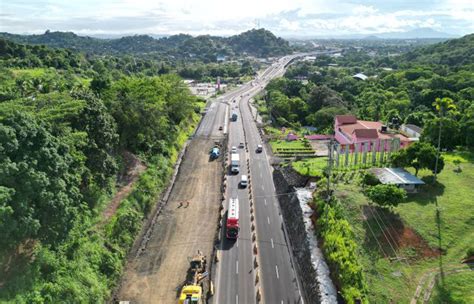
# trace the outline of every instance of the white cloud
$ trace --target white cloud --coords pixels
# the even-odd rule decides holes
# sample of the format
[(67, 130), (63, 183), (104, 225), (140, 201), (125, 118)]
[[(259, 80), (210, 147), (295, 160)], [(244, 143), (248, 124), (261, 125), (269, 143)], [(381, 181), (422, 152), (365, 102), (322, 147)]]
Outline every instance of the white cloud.
[(375, 2), (371, 0), (371, 5), (360, 5), (351, 0), (241, 0), (237, 1), (211, 0), (87, 0), (78, 1), (46, 0), (39, 1), (11, 0), (2, 2), (2, 13), (8, 14), (10, 19), (2, 17), (0, 29), (4, 31), (21, 32), (43, 31), (47, 28), (54, 30), (71, 30), (82, 34), (109, 33), (140, 33), (167, 34), (183, 32), (194, 34), (213, 34), (228, 35), (252, 28), (258, 20), (262, 26), (284, 35), (340, 34), (353, 33), (374, 33), (386, 31), (403, 31), (419, 27), (429, 27), (445, 31), (458, 32), (463, 34), (474, 31), (474, 0), (446, 0), (429, 2), (424, 0), (415, 2), (395, 0)]

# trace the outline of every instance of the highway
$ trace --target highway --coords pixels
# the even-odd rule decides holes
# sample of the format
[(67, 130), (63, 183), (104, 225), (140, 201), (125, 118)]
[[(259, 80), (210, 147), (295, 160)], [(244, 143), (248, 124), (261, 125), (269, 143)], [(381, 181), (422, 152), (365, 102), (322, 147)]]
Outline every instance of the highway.
[[(234, 112), (238, 113), (238, 119), (234, 122), (229, 122), (228, 151), (234, 146), (238, 147), (243, 141), (248, 149), (238, 148), (241, 165), (239, 174), (235, 175), (226, 172), (227, 176), (226, 198), (225, 207), (230, 198), (239, 198), (240, 213), (239, 222), (240, 228), (238, 240), (227, 240), (224, 234), (226, 229), (222, 229), (218, 254), (220, 260), (217, 264), (217, 272), (215, 280), (216, 288), (214, 303), (257, 303), (257, 288), (261, 293), (261, 300), (265, 303), (303, 303), (295, 271), (293, 267), (290, 249), (285, 234), (284, 226), (275, 192), (270, 165), (265, 150), (261, 153), (256, 153), (257, 145), (262, 144), (259, 133), (248, 104), (250, 98), (257, 94), (273, 78), (280, 76), (284, 73), (286, 64), (299, 55), (283, 57), (268, 68), (253, 81), (244, 85), (237, 90), (228, 94), (220, 101), (228, 107), (227, 116)], [(258, 268), (254, 268), (254, 258), (252, 238), (249, 189), (239, 189), (238, 184), (242, 174), (251, 175), (252, 197), (255, 219)], [(257, 271), (259, 275), (259, 283), (255, 283)], [(247, 169), (247, 158), (250, 165), (250, 173)], [(221, 226), (225, 227), (225, 215)]]

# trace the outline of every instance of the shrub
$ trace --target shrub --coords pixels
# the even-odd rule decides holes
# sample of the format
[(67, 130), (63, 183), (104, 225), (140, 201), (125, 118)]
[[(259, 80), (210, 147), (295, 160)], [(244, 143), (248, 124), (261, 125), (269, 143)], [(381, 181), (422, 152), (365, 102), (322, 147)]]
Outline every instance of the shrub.
[(400, 203), (406, 199), (406, 190), (401, 189), (394, 185), (386, 185), (380, 184), (378, 185), (372, 186), (368, 189), (366, 193), (367, 197), (375, 203), (383, 207), (388, 207), (396, 206)]
[[(333, 279), (339, 288), (344, 300), (348, 303), (355, 303), (358, 299), (363, 303), (368, 303), (367, 296), (367, 286), (357, 254), (357, 245), (354, 240), (354, 234), (349, 223), (344, 217), (338, 201), (333, 201), (327, 204), (322, 198), (316, 198), (316, 208), (318, 215), (318, 232), (323, 241), (323, 250), (325, 254), (326, 260), (330, 268)], [(324, 195), (321, 191), (320, 195)]]
[(366, 186), (374, 186), (380, 184), (380, 182), (378, 178), (373, 174), (369, 172), (366, 172), (362, 177), (362, 184)]

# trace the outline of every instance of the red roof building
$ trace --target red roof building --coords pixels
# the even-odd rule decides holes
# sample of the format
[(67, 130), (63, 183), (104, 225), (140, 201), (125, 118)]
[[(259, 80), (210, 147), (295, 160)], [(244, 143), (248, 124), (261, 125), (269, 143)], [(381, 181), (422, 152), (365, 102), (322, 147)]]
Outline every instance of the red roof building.
[[(350, 148), (350, 151), (354, 151), (356, 144), (367, 142), (371, 142), (367, 150), (371, 151), (374, 147), (378, 152), (383, 149), (388, 150), (390, 146), (389, 141), (395, 139), (399, 139), (401, 148), (408, 146), (412, 141), (404, 135), (390, 131), (382, 122), (366, 121), (358, 120), (354, 115), (337, 115), (335, 118), (335, 123), (334, 127), (335, 133), (335, 138), (342, 147), (344, 149), (347, 144)], [(382, 140), (384, 144), (382, 148)]]

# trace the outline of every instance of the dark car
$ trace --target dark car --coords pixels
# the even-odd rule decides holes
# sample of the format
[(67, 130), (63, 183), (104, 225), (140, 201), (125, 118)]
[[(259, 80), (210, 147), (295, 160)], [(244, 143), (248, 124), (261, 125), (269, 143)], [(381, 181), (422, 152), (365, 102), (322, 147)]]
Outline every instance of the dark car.
[(221, 126), (219, 126), (218, 130), (219, 128), (219, 131), (223, 130), (223, 127)]

